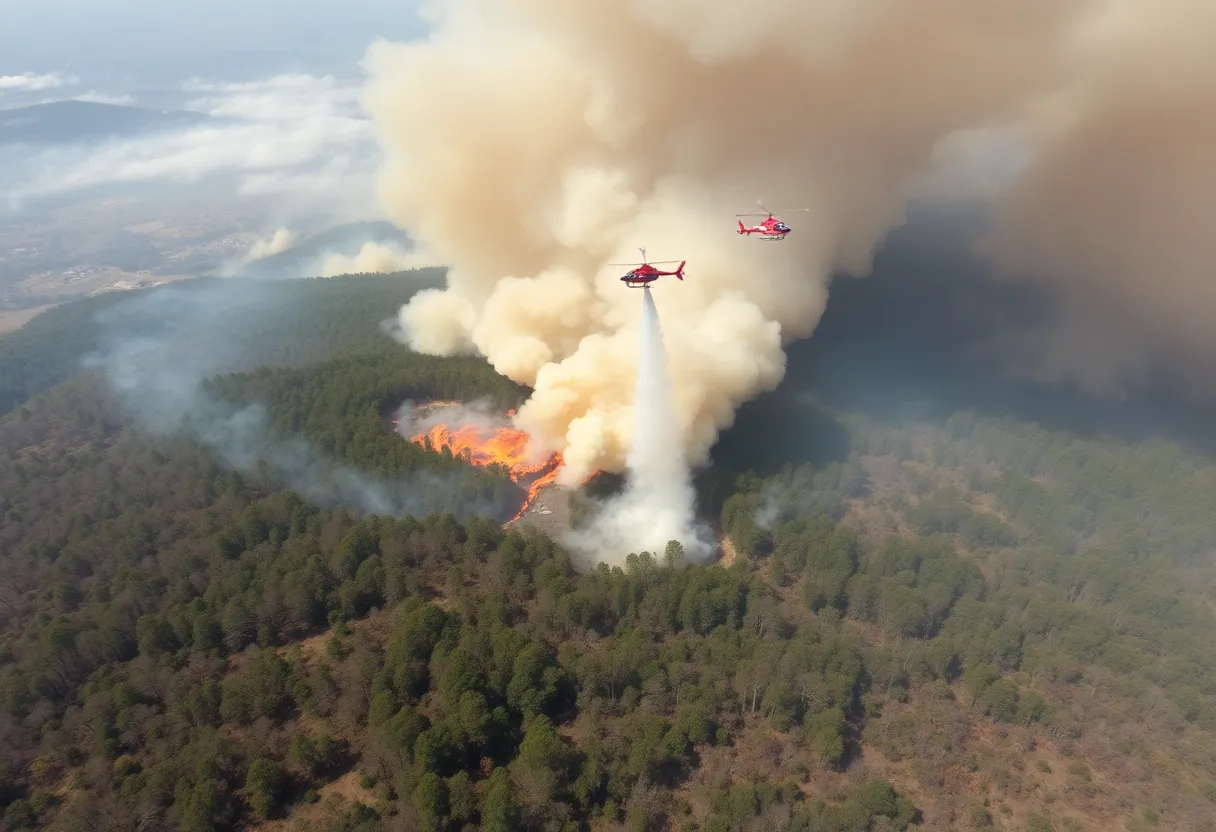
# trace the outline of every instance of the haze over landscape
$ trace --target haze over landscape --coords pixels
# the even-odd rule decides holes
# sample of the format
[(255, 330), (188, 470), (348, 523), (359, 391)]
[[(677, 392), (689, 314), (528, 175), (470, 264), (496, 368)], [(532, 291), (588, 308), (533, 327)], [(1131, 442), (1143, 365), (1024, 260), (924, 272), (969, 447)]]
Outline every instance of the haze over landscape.
[[(279, 232), (292, 231), (299, 247), (285, 275), (306, 255), (305, 271), (323, 273), (329, 256), (340, 255), (355, 263), (365, 242), (391, 245), (395, 254), (409, 241), (401, 232), (360, 224), (379, 219), (370, 182), (378, 161), (370, 123), (358, 104), (360, 55), (372, 36), (416, 33), (420, 25), (410, 4), (358, 0), (337, 11), (322, 4), (274, 3), (76, 3), (61, 0), (39, 3), (8, 2), (0, 44), (0, 188), (6, 197), (0, 204), (0, 319), (10, 326), (28, 317), (24, 310), (95, 292), (240, 270), (252, 254), (273, 255), (263, 246)], [(310, 249), (307, 240), (324, 231), (329, 235)]]
[[(1216, 338), (1212, 334), (1216, 145), (1216, 10), (1184, 0), (929, 0), (776, 0), (762, 8), (716, 0), (306, 1), (9, 0), (0, 4), (0, 740), (0, 830), (801, 830), (1207, 830), (1216, 810)], [(793, 228), (778, 242), (735, 232), (759, 201)], [(681, 274), (634, 292), (621, 283), (639, 251)]]

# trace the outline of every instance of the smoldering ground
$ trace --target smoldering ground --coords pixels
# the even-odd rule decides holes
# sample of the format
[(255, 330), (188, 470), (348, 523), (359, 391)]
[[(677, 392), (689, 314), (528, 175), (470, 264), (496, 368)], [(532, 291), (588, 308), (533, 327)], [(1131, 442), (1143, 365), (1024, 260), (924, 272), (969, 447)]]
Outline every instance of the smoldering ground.
[(274, 480), (325, 507), (340, 505), (385, 515), (422, 515), (458, 506), (457, 515), (496, 516), (503, 508), (471, 499), (454, 479), (427, 472), (395, 479), (373, 476), (321, 454), (300, 438), (275, 436), (270, 429), (266, 409), (258, 404), (239, 407), (206, 394), (204, 381), (219, 374), (248, 370), (258, 363), (253, 345), (271, 315), (290, 314), (291, 296), (279, 282), (231, 280), (202, 282), (157, 289), (134, 297), (97, 313), (98, 347), (83, 359), (85, 367), (102, 369), (141, 429), (162, 435), (184, 430), (211, 449), (226, 464), (242, 472), (254, 472), (265, 464)]

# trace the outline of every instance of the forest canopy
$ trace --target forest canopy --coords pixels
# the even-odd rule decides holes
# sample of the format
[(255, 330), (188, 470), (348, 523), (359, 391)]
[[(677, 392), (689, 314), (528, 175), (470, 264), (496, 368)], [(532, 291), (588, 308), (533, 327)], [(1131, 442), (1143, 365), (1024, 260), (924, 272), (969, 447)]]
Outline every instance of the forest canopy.
[[(241, 359), (203, 384), (207, 396), (234, 406), (262, 405), (272, 436), (302, 439), (331, 458), (380, 478), (424, 472), (452, 478), (463, 498), (428, 514), (391, 516), (306, 500), (265, 466), (235, 472), (197, 435), (144, 430), (101, 372), (78, 366), (95, 344), (88, 320), (114, 300), (55, 310), (77, 325), (56, 357), (15, 385), (1, 430), (0, 536), (0, 829), (467, 829), (803, 830), (1204, 828), (1216, 800), (1213, 529), (1215, 465), (1162, 440), (1137, 444), (1083, 437), (962, 411), (947, 421), (896, 425), (823, 406), (781, 415), (834, 428), (837, 448), (812, 462), (748, 468), (775, 450), (735, 441), (702, 478), (702, 501), (724, 533), (724, 558), (701, 566), (682, 563), (679, 548), (629, 554), (623, 567), (579, 571), (557, 541), (466, 507), (510, 498), (507, 478), (406, 442), (384, 419), (408, 395), (488, 400), (506, 409), (527, 394), (479, 361), (411, 355), (379, 329), (418, 282), (399, 276), (289, 282), (298, 298), (268, 306), (264, 327), (241, 342)], [(35, 353), (48, 329), (3, 342), (9, 362)]]

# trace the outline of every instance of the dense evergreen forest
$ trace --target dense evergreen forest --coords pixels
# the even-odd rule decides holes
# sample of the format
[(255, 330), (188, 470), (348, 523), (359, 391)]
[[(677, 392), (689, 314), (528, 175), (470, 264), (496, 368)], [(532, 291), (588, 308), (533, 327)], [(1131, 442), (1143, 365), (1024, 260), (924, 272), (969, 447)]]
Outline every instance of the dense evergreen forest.
[[(1216, 678), (1213, 550), (1216, 466), (1169, 443), (1090, 438), (974, 413), (899, 425), (778, 398), (781, 419), (830, 438), (831, 451), (807, 462), (782, 449), (783, 431), (727, 437), (701, 492), (728, 537), (722, 561), (690, 566), (677, 548), (629, 555), (623, 567), (578, 571), (560, 545), (536, 531), (454, 511), (393, 518), (309, 503), (264, 468), (236, 473), (187, 432), (152, 434), (139, 428), (101, 374), (76, 365), (99, 341), (95, 313), (134, 315), (111, 302), (56, 312), (79, 329), (14, 391), (1, 425), (0, 527), (0, 828), (64, 830), (581, 830), (1024, 830), (1206, 830), (1216, 804)], [(408, 395), (483, 398), (511, 407), (526, 393), (477, 362), (410, 355), (377, 328), (429, 275), (290, 282), (292, 302), (239, 301), (266, 326), (241, 335), (240, 362), (205, 384), (207, 394), (235, 405), (262, 403), (276, 436), (299, 436), (337, 459), (377, 475), (461, 476), (470, 501), (498, 489), (506, 478), (406, 443), (383, 420)], [(45, 322), (4, 341), (5, 363), (34, 355), (50, 333)]]

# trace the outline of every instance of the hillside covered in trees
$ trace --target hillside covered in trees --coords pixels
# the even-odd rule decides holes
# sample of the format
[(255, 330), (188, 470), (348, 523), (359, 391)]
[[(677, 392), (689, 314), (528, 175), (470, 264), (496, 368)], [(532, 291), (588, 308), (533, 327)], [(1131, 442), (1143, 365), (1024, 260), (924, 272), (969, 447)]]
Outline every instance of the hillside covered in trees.
[[(234, 330), (240, 359), (203, 385), (215, 401), (266, 407), (268, 430), (376, 477), (443, 476), (466, 500), (421, 516), (386, 516), (307, 501), (263, 465), (235, 472), (190, 431), (148, 432), (100, 371), (76, 366), (98, 343), (91, 312), (55, 310), (78, 325), (56, 357), (18, 386), (1, 422), (0, 535), (0, 828), (64, 830), (581, 830), (1095, 830), (1205, 830), (1216, 807), (1216, 699), (1213, 540), (1216, 465), (1171, 444), (1083, 436), (974, 413), (896, 423), (776, 396), (744, 416), (701, 479), (702, 500), (729, 537), (723, 561), (689, 566), (676, 548), (629, 555), (626, 566), (579, 572), (559, 544), (526, 527), (506, 529), (466, 507), (511, 486), (505, 477), (411, 445), (385, 428), (383, 417), (407, 397), (487, 398), (506, 408), (526, 394), (474, 359), (442, 360), (408, 354), (377, 327), (422, 282), (399, 276), (292, 282), (293, 302), (242, 303), (266, 324), (258, 333)], [(783, 430), (755, 430), (776, 420), (814, 430), (823, 451), (811, 459), (790, 452)], [(35, 354), (52, 330), (32, 326), (2, 344), (11, 361)]]

